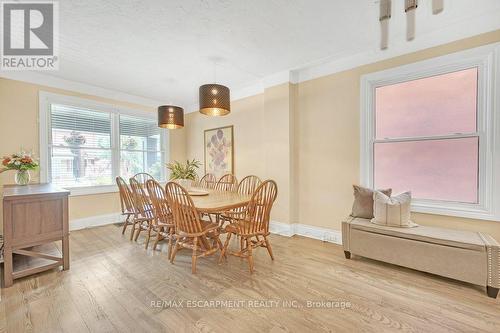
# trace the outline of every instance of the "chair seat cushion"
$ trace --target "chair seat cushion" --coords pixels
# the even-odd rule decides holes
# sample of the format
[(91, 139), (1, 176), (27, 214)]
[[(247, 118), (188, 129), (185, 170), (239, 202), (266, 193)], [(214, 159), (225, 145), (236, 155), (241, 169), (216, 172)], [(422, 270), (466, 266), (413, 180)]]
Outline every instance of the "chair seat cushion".
[(475, 232), (457, 230), (433, 227), (425, 226), (421, 225), (413, 228), (404, 228), (383, 226), (371, 223), (369, 219), (357, 218), (353, 218), (350, 222), (351, 228), (353, 229), (380, 234), (430, 243), (484, 252), (486, 251), (486, 246), (479, 233)]

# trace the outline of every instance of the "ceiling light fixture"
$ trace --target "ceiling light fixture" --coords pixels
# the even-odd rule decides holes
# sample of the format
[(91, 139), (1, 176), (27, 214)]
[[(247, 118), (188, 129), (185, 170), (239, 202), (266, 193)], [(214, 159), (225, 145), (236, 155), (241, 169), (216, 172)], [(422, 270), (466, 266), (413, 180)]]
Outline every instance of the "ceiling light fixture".
[(177, 106), (169, 105), (158, 106), (158, 126), (162, 128), (173, 129), (178, 129), (184, 127), (184, 112), (183, 108)]
[[(230, 113), (230, 89), (223, 85), (214, 83), (212, 84), (206, 84), (199, 87), (199, 112), (206, 115), (211, 116), (224, 116)], [(214, 78), (216, 75), (216, 63), (214, 63)]]

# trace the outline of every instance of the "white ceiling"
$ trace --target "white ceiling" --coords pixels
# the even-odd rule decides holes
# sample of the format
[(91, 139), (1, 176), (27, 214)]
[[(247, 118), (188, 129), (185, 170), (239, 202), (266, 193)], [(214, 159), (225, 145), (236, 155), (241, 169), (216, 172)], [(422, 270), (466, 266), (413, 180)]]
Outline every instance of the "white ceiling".
[(229, 86), (236, 97), (241, 88), (280, 81), (291, 72), (298, 81), (321, 75), (319, 68), (334, 71), (336, 67), (353, 67), (364, 62), (372, 61), (500, 28), (500, 0), (445, 0), (444, 13), (433, 16), (430, 7), (431, 0), (421, 0), (417, 13), (416, 41), (405, 42), (405, 18), (402, 0), (393, 0), (389, 51), (379, 51), (378, 1), (370, 0), (97, 0), (60, 0), (60, 71), (43, 73), (58, 78), (82, 83), (149, 99), (152, 103), (171, 103), (179, 105), (190, 111), (196, 106), (199, 85), (214, 81), (214, 58), (218, 62), (216, 78), (218, 82)]

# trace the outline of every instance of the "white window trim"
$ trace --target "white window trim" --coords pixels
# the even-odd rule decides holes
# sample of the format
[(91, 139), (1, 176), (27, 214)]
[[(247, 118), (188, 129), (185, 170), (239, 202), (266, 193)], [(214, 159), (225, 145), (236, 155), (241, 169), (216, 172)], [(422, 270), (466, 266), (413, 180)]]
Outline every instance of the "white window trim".
[[(121, 114), (147, 118), (156, 119), (156, 113), (120, 107), (115, 105), (72, 96), (57, 94), (43, 91), (39, 91), (39, 127), (40, 179), (41, 183), (46, 183), (50, 181), (49, 170), (50, 157), (48, 148), (49, 144), (50, 131), (49, 120), (50, 114), (49, 109), (51, 104), (60, 104), (89, 109), (97, 111), (109, 112), (113, 114)], [(77, 196), (118, 192), (117, 185), (105, 185), (103, 186), (71, 187), (67, 188), (71, 191), (71, 196)], [(119, 173), (119, 167), (120, 149), (117, 135), (111, 137), (112, 143), (112, 150), (116, 152), (112, 154), (112, 163), (113, 167), (112, 174), (113, 180)], [(162, 153), (162, 165), (165, 166), (170, 155), (169, 146), (169, 134), (166, 130), (161, 134), (164, 155)], [(114, 134), (119, 132), (119, 124), (116, 117), (111, 117)], [(167, 174), (166, 167), (163, 167), (162, 172), (166, 179)]]
[(479, 167), (479, 204), (473, 204), (432, 200), (412, 200), (412, 211), (416, 212), (496, 221), (500, 221), (500, 43), (496, 43), (390, 69), (361, 76), (360, 105), (361, 109), (360, 134), (360, 180), (362, 185), (372, 188), (374, 184), (373, 151), (373, 145), (375, 141), (375, 111), (374, 107), (375, 89), (378, 87), (460, 70), (475, 67), (479, 68), (478, 83), (478, 132), (480, 136)]

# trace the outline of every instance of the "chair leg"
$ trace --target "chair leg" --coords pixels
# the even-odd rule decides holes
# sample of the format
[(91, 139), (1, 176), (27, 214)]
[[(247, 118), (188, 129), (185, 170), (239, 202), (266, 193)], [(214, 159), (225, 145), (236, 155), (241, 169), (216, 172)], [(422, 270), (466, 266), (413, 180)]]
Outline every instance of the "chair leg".
[(138, 226), (137, 230), (135, 234), (134, 241), (137, 241), (138, 237), (139, 237), (140, 233), (142, 230), (142, 222), (138, 224)]
[(132, 222), (132, 227), (130, 235), (130, 241), (132, 241), (134, 237), (136, 226), (137, 222), (134, 220), (133, 224)]
[(170, 259), (172, 255), (172, 249), (174, 238), (173, 228), (170, 228), (169, 234), (169, 238), (168, 253), (168, 258)]
[(228, 233), (223, 247), (221, 253), (219, 260), (219, 264), (221, 263), (223, 258), (226, 257), (226, 252), (229, 244), (230, 238), (231, 240), (232, 233)]
[(148, 247), (151, 236), (152, 229), (153, 227), (150, 222), (148, 228), (145, 244), (145, 249), (149, 248)]
[(158, 244), (161, 239), (161, 234), (163, 231), (163, 227), (159, 227), (157, 233), (156, 238), (153, 244), (153, 251), (156, 251), (156, 248)]
[(129, 224), (130, 215), (127, 215), (126, 220), (125, 218), (124, 224), (122, 230), (122, 236), (125, 233), (126, 229)]
[(196, 264), (197, 258), (196, 254), (198, 245), (198, 237), (195, 237), (194, 240), (193, 244), (192, 261), (192, 274), (195, 274), (196, 272)]
[(346, 259), (350, 259), (351, 257), (351, 253), (348, 251), (344, 251), (345, 257)]
[(222, 243), (219, 237), (220, 236), (216, 236), (216, 242), (218, 247), (221, 252), (223, 248), (223, 247)]
[(247, 257), (249, 265), (250, 273), (253, 273), (254, 265), (252, 253), (252, 245), (248, 238), (245, 238), (246, 245), (248, 254), (248, 257)]
[(269, 241), (267, 237), (268, 236), (264, 236), (264, 240), (266, 245), (267, 250), (272, 260), (274, 260), (274, 258), (271, 246)]
[(179, 239), (177, 239), (175, 246), (174, 246), (172, 254), (170, 256), (170, 262), (173, 264), (175, 257), (177, 253), (179, 247), (177, 246), (179, 246), (178, 242), (179, 244)]

